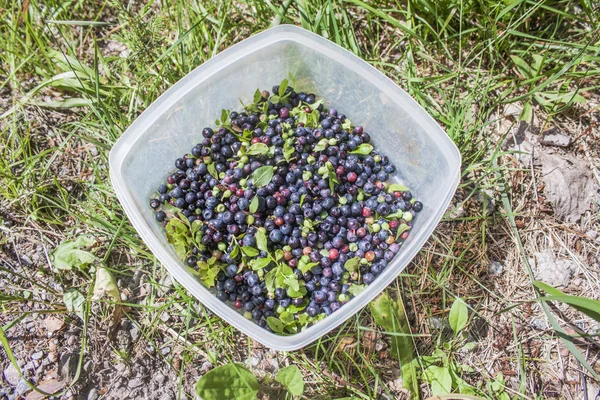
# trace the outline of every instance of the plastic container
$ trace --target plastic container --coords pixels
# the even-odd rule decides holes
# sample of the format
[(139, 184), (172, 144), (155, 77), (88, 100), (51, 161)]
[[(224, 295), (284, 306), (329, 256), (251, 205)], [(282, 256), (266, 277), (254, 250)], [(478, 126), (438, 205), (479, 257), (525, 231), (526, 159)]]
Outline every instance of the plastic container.
[[(197, 298), (220, 317), (260, 343), (277, 350), (296, 350), (314, 341), (339, 325), (357, 312), (389, 285), (414, 257), (428, 238), (443, 215), (457, 187), (460, 171), (460, 155), (457, 148), (435, 121), (403, 90), (377, 70), (348, 51), (321, 37), (296, 26), (282, 25), (260, 33), (226, 50), (200, 66), (176, 83), (151, 105), (129, 128), (115, 144), (110, 154), (110, 176), (117, 195), (133, 225), (150, 249), (173, 276)], [(330, 316), (299, 333), (289, 336), (282, 336), (271, 333), (248, 320), (228, 305), (220, 301), (188, 272), (166, 240), (162, 227), (154, 219), (154, 214), (148, 205), (148, 199), (169, 172), (174, 170), (173, 162), (200, 141), (202, 127), (213, 126), (222, 109), (240, 109), (239, 99), (249, 104), (256, 89), (269, 89), (289, 75), (295, 76), (297, 91), (313, 92), (324, 99), (326, 107), (334, 107), (370, 133), (375, 147), (388, 155), (398, 170), (394, 179), (407, 185), (425, 207), (418, 215), (410, 235), (393, 261), (367, 289)]]

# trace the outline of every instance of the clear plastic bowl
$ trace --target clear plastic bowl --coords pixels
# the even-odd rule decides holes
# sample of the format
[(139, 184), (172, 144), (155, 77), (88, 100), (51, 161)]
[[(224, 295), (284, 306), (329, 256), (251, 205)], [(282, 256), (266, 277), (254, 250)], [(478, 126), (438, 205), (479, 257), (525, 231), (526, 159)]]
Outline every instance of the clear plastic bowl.
[[(313, 342), (351, 317), (389, 285), (414, 257), (428, 238), (443, 215), (458, 185), (460, 172), (460, 155), (457, 148), (431, 116), (397, 85), (374, 68), (346, 50), (317, 35), (295, 26), (281, 25), (258, 34), (224, 51), (194, 70), (174, 85), (144, 111), (115, 144), (110, 154), (110, 176), (117, 195), (133, 225), (150, 249), (173, 276), (192, 294), (220, 317), (258, 342), (277, 350), (295, 350)], [(222, 109), (240, 109), (239, 99), (250, 104), (256, 88), (269, 89), (290, 75), (296, 78), (296, 90), (315, 93), (325, 101), (325, 106), (335, 108), (369, 132), (375, 147), (388, 155), (398, 170), (393, 179), (406, 185), (425, 206), (417, 217), (410, 235), (393, 261), (369, 287), (330, 316), (299, 333), (287, 337), (273, 334), (260, 327), (217, 298), (188, 272), (166, 240), (165, 234), (148, 205), (149, 198), (168, 173), (174, 171), (173, 160), (190, 151), (192, 146), (201, 141), (201, 130), (206, 126), (213, 126)]]

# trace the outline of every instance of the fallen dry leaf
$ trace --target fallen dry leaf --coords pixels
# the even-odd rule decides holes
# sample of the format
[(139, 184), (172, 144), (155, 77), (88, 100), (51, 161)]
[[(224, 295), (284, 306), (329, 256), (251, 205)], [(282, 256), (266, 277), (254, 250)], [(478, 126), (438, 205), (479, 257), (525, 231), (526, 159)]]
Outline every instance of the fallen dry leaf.
[(53, 333), (62, 329), (65, 325), (64, 321), (62, 319), (52, 316), (50, 316), (44, 320), (44, 323), (48, 331), (48, 332)]
[[(58, 391), (64, 387), (65, 383), (59, 381), (55, 379), (51, 379), (40, 382), (37, 387), (42, 391), (49, 393), (54, 393)], [(26, 397), (26, 400), (40, 400), (48, 397), (39, 393), (35, 391), (31, 391)]]
[(587, 210), (594, 201), (600, 201), (600, 196), (598, 192), (600, 188), (586, 162), (583, 160), (569, 154), (538, 152), (536, 158), (541, 164), (542, 173), (547, 199), (552, 205), (556, 216), (562, 220), (570, 223), (578, 221), (583, 213)]

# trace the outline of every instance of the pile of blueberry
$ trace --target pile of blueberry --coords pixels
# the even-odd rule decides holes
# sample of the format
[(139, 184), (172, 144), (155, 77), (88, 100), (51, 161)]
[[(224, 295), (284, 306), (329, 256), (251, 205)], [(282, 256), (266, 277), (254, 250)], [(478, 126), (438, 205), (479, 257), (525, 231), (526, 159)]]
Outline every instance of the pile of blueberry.
[(175, 162), (176, 169), (158, 189), (158, 195), (149, 201), (157, 220), (163, 224), (169, 241), (193, 273), (223, 301), (242, 311), (245, 316), (268, 330), (282, 334), (292, 334), (336, 311), (375, 280), (392, 260), (409, 234), (415, 214), (422, 210), (424, 204), (415, 200), (407, 188), (388, 179), (396, 170), (387, 157), (372, 147), (369, 134), (334, 109), (326, 109), (314, 95), (296, 91), (284, 81), (270, 92), (257, 90), (252, 104), (246, 105), (243, 112), (223, 111), (216, 128), (203, 128), (203, 140)]

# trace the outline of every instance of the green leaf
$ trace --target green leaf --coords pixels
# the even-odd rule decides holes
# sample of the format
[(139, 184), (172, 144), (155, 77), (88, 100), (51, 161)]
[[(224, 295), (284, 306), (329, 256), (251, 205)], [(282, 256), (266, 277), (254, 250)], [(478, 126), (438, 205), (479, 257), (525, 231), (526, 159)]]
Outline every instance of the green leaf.
[(230, 363), (213, 369), (200, 378), (195, 387), (197, 395), (204, 400), (220, 400), (225, 399), (248, 400), (255, 399), (259, 389), (258, 381), (250, 371), (241, 365)]
[(348, 291), (350, 293), (354, 296), (356, 296), (363, 292), (368, 286), (369, 285), (363, 284), (350, 284)]
[(213, 162), (212, 162), (207, 165), (207, 169), (209, 173), (213, 178), (218, 179), (219, 179), (218, 173)]
[(268, 258), (258, 258), (250, 261), (250, 264), (253, 270), (257, 270), (262, 269), (266, 267), (270, 264), (271, 260)]
[(275, 290), (275, 286), (277, 275), (277, 268), (274, 268), (268, 272), (265, 277), (265, 283), (266, 287), (269, 292), (273, 292)]
[(227, 110), (223, 109), (222, 108), (221, 117), (220, 119), (222, 124), (224, 124), (228, 121), (229, 117), (229, 112)]
[(318, 99), (320, 100), (316, 101), (312, 104), (307, 104), (309, 108), (313, 111), (317, 110), (320, 105), (323, 104), (323, 99)]
[(258, 249), (262, 251), (268, 252), (267, 241), (267, 239), (265, 233), (260, 229), (259, 228), (256, 232), (255, 236), (257, 244)]
[(279, 371), (276, 376), (276, 380), (284, 386), (290, 394), (298, 396), (302, 395), (304, 392), (304, 384), (303, 377), (298, 367), (294, 365), (289, 366), (284, 368)]
[(347, 271), (352, 272), (356, 271), (360, 263), (360, 258), (356, 257), (354, 257), (349, 259), (345, 262), (344, 267)]
[[(211, 288), (215, 286), (216, 282), (220, 269), (218, 265), (211, 265), (214, 263), (198, 261), (197, 265), (199, 269), (198, 274), (204, 286)], [(235, 250), (238, 249), (237, 245)]]
[(411, 228), (409, 225), (405, 224), (401, 224), (397, 229), (396, 237), (396, 241), (400, 236), (400, 235), (406, 231), (410, 230)]
[(254, 94), (253, 98), (253, 102), (256, 104), (257, 104), (261, 101), (262, 97), (262, 93), (261, 93), (260, 89), (257, 88)]
[(78, 237), (73, 241), (63, 241), (52, 253), (52, 261), (55, 267), (60, 270), (71, 270), (73, 267), (82, 268), (95, 261), (95, 256), (91, 253), (81, 248), (90, 248), (96, 241), (94, 237), (84, 235)]
[(262, 187), (268, 184), (271, 180), (273, 176), (274, 172), (273, 167), (268, 165), (266, 166), (260, 167), (253, 172), (252, 177), (253, 184), (258, 188)]
[(367, 143), (362, 143), (356, 150), (349, 152), (352, 154), (357, 154), (366, 155), (370, 154), (373, 150), (373, 146)]
[(262, 143), (255, 143), (249, 147), (246, 154), (249, 155), (264, 155), (269, 153), (269, 148), (266, 144)]
[(352, 128), (352, 124), (350, 120), (351, 119), (346, 118), (342, 124), (342, 129), (348, 131), (350, 131)]
[(453, 304), (450, 311), (449, 316), (449, 322), (451, 327), (455, 334), (457, 334), (466, 326), (468, 319), (468, 309), (465, 303), (461, 298), (457, 298)]
[(302, 261), (302, 259), (301, 258), (298, 264), (298, 269), (300, 269), (302, 273), (305, 273), (311, 269), (315, 266), (319, 264), (319, 262), (312, 262), (306, 263)]
[(317, 143), (318, 144), (314, 146), (314, 151), (318, 152), (321, 151), (325, 150), (327, 147), (328, 143), (327, 139), (323, 139)]
[(301, 198), (300, 199), (300, 206), (302, 206), (306, 196), (306, 194), (302, 194)]
[(447, 394), (451, 393), (452, 389), (452, 378), (448, 367), (442, 367), (434, 365), (430, 365), (425, 371), (425, 375), (427, 379), (431, 386), (432, 395), (438, 395)]
[(281, 97), (285, 96), (286, 91), (289, 84), (287, 79), (284, 79), (281, 83), (279, 87), (278, 95)]
[(395, 192), (404, 192), (409, 190), (409, 188), (401, 184), (400, 184), (395, 183), (391, 184), (387, 187), (387, 191), (388, 193)]
[(384, 331), (392, 333), (398, 333), (403, 335), (393, 335), (390, 337), (391, 345), (391, 355), (398, 359), (402, 368), (402, 376), (405, 388), (411, 391), (413, 397), (418, 396), (419, 388), (413, 354), (414, 350), (410, 330), (401, 299), (394, 301), (387, 293), (383, 293), (369, 304), (369, 308), (376, 324), (381, 327)]
[(249, 209), (250, 213), (256, 213), (258, 209), (259, 205), (259, 201), (258, 196), (254, 196), (254, 197), (250, 204)]
[(529, 101), (524, 104), (524, 106), (519, 118), (520, 121), (524, 121), (528, 123), (532, 123), (533, 113), (532, 105), (530, 101)]
[(551, 295), (544, 297), (539, 297), (538, 300), (545, 301), (560, 301), (566, 303), (600, 323), (600, 301), (577, 296), (567, 295), (561, 291), (540, 281), (533, 281), (533, 285)]
[(100, 299), (105, 295), (107, 295), (116, 301), (120, 301), (120, 295), (118, 287), (116, 282), (114, 278), (108, 269), (104, 267), (99, 267), (96, 272), (94, 288), (92, 300), (96, 300)]
[(267, 318), (267, 323), (268, 325), (273, 331), (278, 333), (282, 333), (284, 329), (284, 326), (282, 322), (277, 318), (271, 316)]
[(248, 246), (243, 246), (241, 249), (244, 254), (249, 257), (255, 257), (259, 255), (259, 251), (255, 248)]
[(270, 99), (270, 101), (274, 104), (279, 103), (280, 101), (280, 97), (277, 95), (272, 95)]
[(63, 295), (63, 301), (68, 311), (75, 313), (84, 321), (85, 319), (84, 313), (85, 299), (81, 293), (75, 289), (71, 288), (66, 291)]

